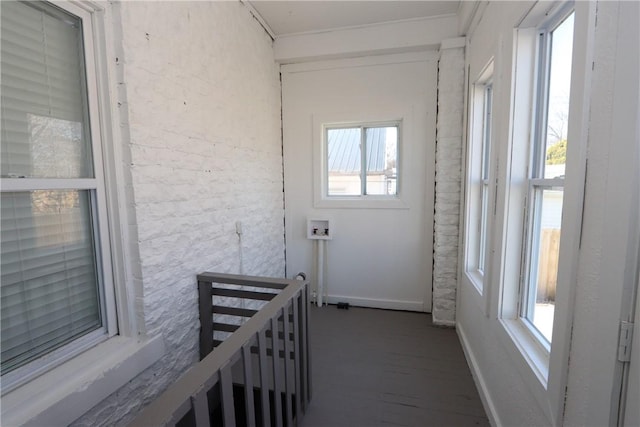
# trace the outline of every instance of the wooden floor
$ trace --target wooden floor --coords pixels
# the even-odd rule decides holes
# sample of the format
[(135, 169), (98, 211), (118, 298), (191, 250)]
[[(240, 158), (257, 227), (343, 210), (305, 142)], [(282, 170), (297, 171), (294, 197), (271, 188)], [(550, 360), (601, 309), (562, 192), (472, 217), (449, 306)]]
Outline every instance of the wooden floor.
[(302, 422), (302, 427), (359, 426), (484, 426), (489, 424), (454, 329), (432, 327), (431, 316), (427, 314), (350, 307), (347, 311), (333, 306), (319, 308), (313, 306), (310, 315), (313, 379), (313, 392), (310, 406)]

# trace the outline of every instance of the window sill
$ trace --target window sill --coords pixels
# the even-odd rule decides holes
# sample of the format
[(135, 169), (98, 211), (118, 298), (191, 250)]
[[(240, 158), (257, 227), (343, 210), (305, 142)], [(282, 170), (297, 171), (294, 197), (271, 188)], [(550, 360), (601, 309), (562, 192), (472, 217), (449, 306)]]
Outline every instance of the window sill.
[(2, 396), (2, 425), (68, 425), (161, 358), (165, 353), (163, 337), (159, 335), (151, 338), (139, 339), (118, 336), (110, 339), (83, 353), (45, 374)]
[(507, 334), (510, 338), (526, 363), (528, 364), (532, 372), (536, 377), (544, 389), (547, 389), (549, 370), (549, 352), (534, 336), (527, 326), (519, 319), (503, 319), (501, 321)]
[(481, 297), (483, 294), (483, 288), (484, 276), (477, 270), (472, 271), (465, 271), (468, 280), (472, 285)]

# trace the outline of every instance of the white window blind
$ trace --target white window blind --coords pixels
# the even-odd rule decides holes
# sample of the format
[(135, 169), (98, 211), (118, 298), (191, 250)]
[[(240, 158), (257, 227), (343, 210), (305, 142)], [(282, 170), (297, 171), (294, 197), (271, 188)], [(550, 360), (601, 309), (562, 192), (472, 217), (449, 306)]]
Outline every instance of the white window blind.
[(1, 319), (2, 375), (91, 332), (103, 328), (104, 320), (101, 299), (101, 267), (97, 242), (97, 192), (101, 184), (94, 174), (83, 43), (82, 20), (52, 5), (41, 2), (1, 2), (1, 11), (1, 188)]

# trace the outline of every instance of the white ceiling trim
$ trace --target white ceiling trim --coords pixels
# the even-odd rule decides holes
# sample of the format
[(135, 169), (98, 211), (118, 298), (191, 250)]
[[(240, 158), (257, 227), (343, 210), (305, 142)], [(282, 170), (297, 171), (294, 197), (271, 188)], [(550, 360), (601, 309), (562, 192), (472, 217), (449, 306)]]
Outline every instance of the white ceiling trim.
[(312, 61), (334, 58), (341, 58), (429, 50), (437, 50), (443, 40), (458, 37), (458, 22), (456, 14), (435, 18), (431, 17), (368, 25), (351, 28), (276, 37), (274, 44), (275, 61), (284, 64)]
[(261, 21), (267, 24), (271, 32), (275, 37), (363, 27), (390, 22), (399, 22), (430, 17), (436, 18), (459, 13), (462, 2), (457, 0), (342, 0), (338, 1), (324, 0), (239, 0), (246, 4), (250, 4), (254, 11), (261, 16)]
[(377, 65), (401, 64), (431, 61), (438, 61), (438, 56), (436, 51), (421, 51), (419, 52), (396, 53), (394, 54), (373, 56), (349, 58), (328, 59), (320, 61), (289, 64), (282, 65), (281, 70), (284, 72), (293, 74), (297, 73), (313, 71), (328, 70), (339, 68), (354, 68)]
[(452, 13), (448, 14), (444, 14), (431, 16), (410, 18), (373, 23), (339, 27), (317, 30), (313, 30), (294, 33), (288, 33), (280, 35), (276, 35), (276, 38), (283, 38), (319, 34), (336, 31), (358, 30), (359, 29), (374, 28), (384, 26), (390, 24), (397, 24), (410, 23), (416, 21), (422, 22), (434, 19), (457, 17), (457, 13)]
[(249, 11), (253, 16), (261, 25), (267, 33), (268, 33), (272, 40), (275, 40), (276, 36), (275, 32), (272, 29), (269, 25), (257, 10), (253, 6), (250, 1), (246, 0), (239, 0), (243, 5), (248, 8)]

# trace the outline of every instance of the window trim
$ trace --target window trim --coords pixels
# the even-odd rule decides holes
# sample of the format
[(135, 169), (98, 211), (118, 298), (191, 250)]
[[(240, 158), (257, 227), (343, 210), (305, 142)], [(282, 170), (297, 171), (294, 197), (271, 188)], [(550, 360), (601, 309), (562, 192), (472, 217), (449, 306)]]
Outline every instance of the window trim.
[[(401, 188), (400, 171), (402, 166), (400, 160), (401, 143), (402, 135), (402, 122), (398, 120), (393, 121), (377, 122), (342, 123), (338, 124), (327, 123), (322, 125), (323, 138), (322, 136), (323, 152), (323, 197), (329, 200), (386, 200), (398, 198), (401, 192)], [(361, 147), (360, 172), (360, 194), (356, 195), (329, 195), (328, 148), (328, 131), (342, 129), (358, 129), (358, 127), (361, 131), (360, 139)], [(367, 129), (381, 128), (384, 127), (395, 127), (397, 131), (396, 164), (396, 194), (384, 195), (367, 194), (367, 156), (366, 133)]]
[[(495, 185), (491, 185), (492, 180), (495, 181), (492, 171), (493, 158), (491, 135), (493, 125), (493, 114), (487, 111), (488, 101), (493, 108), (493, 77), (495, 62), (493, 56), (478, 74), (474, 82), (469, 88), (469, 103), (468, 146), (466, 163), (467, 169), (465, 196), (465, 218), (463, 271), (469, 281), (481, 297), (486, 298), (485, 279), (488, 275), (487, 269), (489, 262), (486, 255), (491, 243), (489, 239), (492, 221), (495, 214), (490, 207), (495, 198)], [(484, 267), (480, 266), (481, 254), (485, 254)], [(486, 206), (487, 211), (485, 217), (481, 214)], [(484, 231), (484, 246), (482, 242), (482, 231)], [(489, 307), (484, 307), (483, 311), (487, 312)], [(488, 125), (489, 136), (487, 134), (487, 121)], [(486, 189), (486, 200), (484, 193)]]
[(536, 285), (538, 258), (542, 198), (546, 189), (561, 188), (564, 195), (564, 178), (544, 178), (545, 159), (549, 109), (549, 89), (551, 81), (551, 62), (552, 34), (574, 11), (573, 4), (569, 3), (559, 8), (541, 25), (536, 28), (534, 75), (533, 83), (535, 90), (535, 106), (530, 125), (532, 129), (528, 150), (524, 216), (524, 224), (520, 280), (518, 317), (525, 325), (534, 339), (540, 342), (546, 352), (550, 352), (552, 343), (534, 323), (533, 316), (535, 311)]
[(128, 137), (128, 130), (119, 126), (123, 112), (117, 108), (116, 101), (122, 96), (116, 87), (116, 77), (124, 71), (117, 67), (117, 63), (108, 60), (117, 56), (112, 50), (115, 45), (115, 37), (109, 24), (114, 19), (111, 8), (91, 0), (50, 0), (50, 2), (78, 16), (91, 25), (83, 25), (84, 33), (85, 60), (87, 67), (90, 120), (97, 125), (91, 127), (92, 139), (100, 140), (100, 150), (94, 151), (94, 168), (96, 176), (100, 176), (104, 183), (100, 193), (102, 208), (101, 217), (102, 239), (108, 240), (109, 248), (107, 255), (111, 266), (105, 273), (112, 283), (111, 294), (107, 296), (113, 308), (109, 321), (116, 325), (115, 333), (111, 337), (117, 335), (134, 338), (145, 332), (137, 322), (137, 310), (134, 303), (134, 296), (142, 293), (133, 277), (141, 277), (140, 271), (133, 271), (136, 264), (132, 244), (136, 240), (130, 236), (130, 231), (123, 219), (129, 216), (127, 202), (131, 197), (126, 191), (127, 174), (124, 168), (125, 160), (122, 144)]
[[(313, 143), (313, 208), (346, 209), (409, 209), (410, 206), (406, 198), (408, 185), (404, 177), (409, 176), (404, 159), (410, 147), (405, 143), (411, 139), (412, 111), (383, 110), (375, 114), (364, 114), (359, 112), (347, 113), (332, 113), (316, 114), (312, 115)], [(341, 127), (376, 126), (386, 124), (398, 124), (397, 171), (397, 194), (392, 196), (369, 195), (365, 196), (327, 196), (327, 147), (325, 135), (325, 127)]]
[[(581, 222), (582, 205), (584, 201), (584, 178), (586, 171), (586, 135), (585, 124), (588, 119), (591, 71), (596, 10), (593, 4), (569, 1), (551, 4), (537, 4), (514, 30), (510, 104), (509, 137), (504, 154), (508, 160), (505, 179), (500, 182), (498, 191), (502, 194), (497, 221), (503, 224), (498, 232), (495, 251), (497, 255), (490, 263), (498, 269), (500, 290), (497, 296), (497, 316), (504, 332), (500, 336), (505, 345), (512, 350), (514, 361), (520, 364), (534, 382), (534, 395), (541, 405), (550, 408), (552, 420), (562, 420), (563, 395), (567, 380), (566, 365), (569, 355), (570, 333), (577, 268)], [(534, 70), (537, 32), (558, 15), (568, 16), (572, 9), (575, 13), (570, 109), (568, 123), (568, 134), (573, 142), (568, 147), (564, 206), (560, 255), (563, 259), (559, 266), (556, 305), (560, 310), (556, 312), (553, 325), (554, 343), (548, 349), (535, 337), (536, 331), (531, 329), (519, 316), (520, 268), (522, 264), (522, 248), (524, 227), (523, 202), (527, 189), (517, 183), (527, 182), (528, 173), (521, 165), (528, 165), (530, 144), (522, 145), (522, 135), (531, 135), (532, 117)]]

